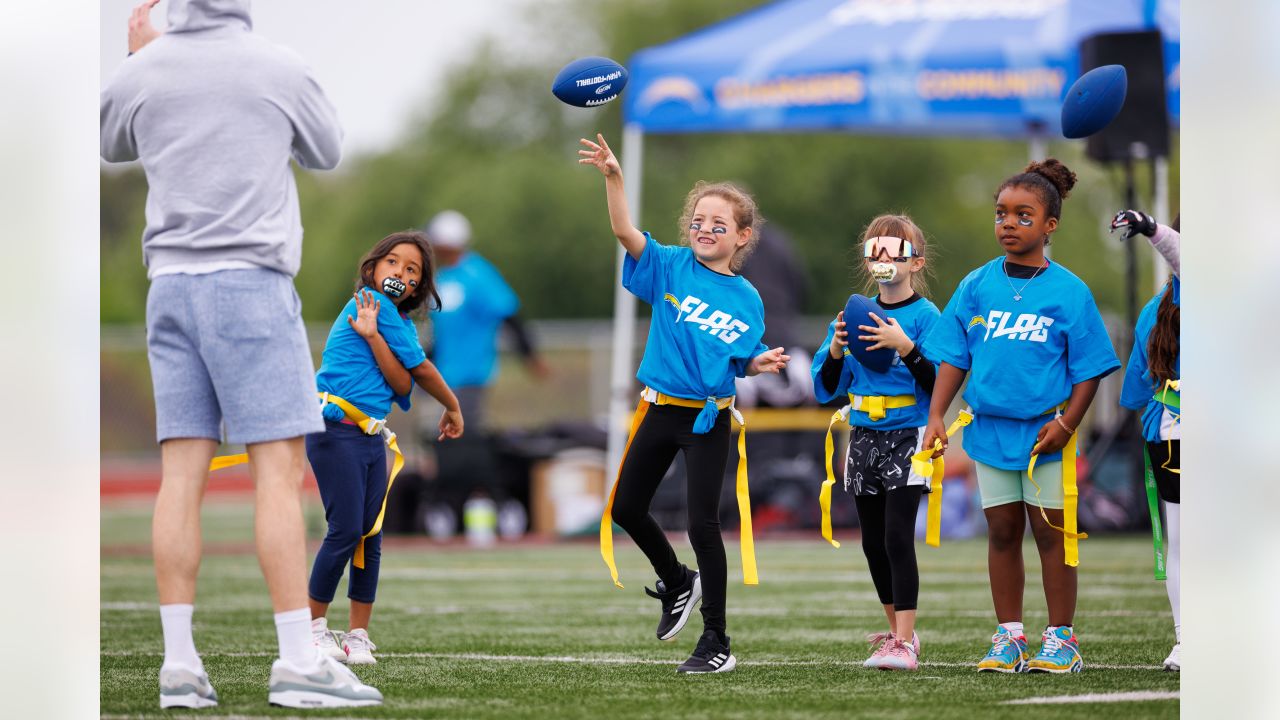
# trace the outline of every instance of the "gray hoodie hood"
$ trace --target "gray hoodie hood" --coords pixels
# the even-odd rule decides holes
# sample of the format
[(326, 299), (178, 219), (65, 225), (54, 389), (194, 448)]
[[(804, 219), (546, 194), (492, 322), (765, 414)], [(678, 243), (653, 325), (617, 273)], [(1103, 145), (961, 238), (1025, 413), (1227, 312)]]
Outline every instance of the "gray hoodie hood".
[(142, 253), (150, 276), (178, 272), (205, 272), (246, 267), (265, 267), (293, 276), (300, 268), (303, 231), (290, 157), (304, 168), (328, 169), (339, 163), (342, 133), (333, 107), (299, 56), (250, 32), (247, 0), (170, 0), (168, 13), (171, 29), (125, 60), (100, 95), (101, 156), (109, 162), (140, 160), (149, 182)]
[(183, 33), (225, 28), (234, 28), (248, 31), (252, 29), (252, 21), (250, 15), (250, 0), (169, 0), (167, 15), (168, 26), (167, 33)]

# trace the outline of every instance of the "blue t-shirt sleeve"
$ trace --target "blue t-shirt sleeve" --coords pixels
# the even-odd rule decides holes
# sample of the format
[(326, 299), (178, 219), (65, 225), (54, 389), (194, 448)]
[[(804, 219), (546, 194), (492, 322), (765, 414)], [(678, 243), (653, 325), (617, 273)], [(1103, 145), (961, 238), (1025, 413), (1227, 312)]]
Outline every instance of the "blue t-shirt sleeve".
[(933, 322), (922, 343), (922, 353), (933, 363), (947, 362), (954, 367), (968, 371), (971, 365), (971, 358), (967, 340), (968, 323), (973, 319), (968, 301), (969, 289), (973, 280), (972, 275), (963, 280), (957, 288), (939, 317)]
[(623, 276), (622, 281), (624, 288), (652, 305), (661, 301), (662, 279), (666, 270), (679, 248), (661, 245), (649, 233), (645, 232), (646, 245), (639, 259), (635, 259), (628, 253), (624, 254)]
[(378, 330), (400, 363), (409, 371), (427, 359), (423, 349), (416, 329), (410, 320), (402, 317), (393, 302), (385, 296), (380, 295), (381, 303), (378, 320)]
[(1075, 385), (1088, 380), (1105, 376), (1119, 368), (1120, 364), (1092, 294), (1085, 290), (1085, 295), (1076, 318), (1069, 330), (1067, 340), (1067, 373), (1070, 384)]
[(840, 378), (834, 391), (828, 391), (821, 380), (821, 370), (829, 355), (829, 347), (834, 337), (836, 321), (832, 320), (829, 326), (824, 342), (814, 353), (811, 365), (811, 373), (815, 397), (819, 404), (824, 404), (836, 398), (847, 394), (848, 388), (852, 383), (853, 378), (849, 368), (849, 364), (842, 361), (842, 368)]
[(1133, 347), (1128, 359), (1119, 402), (1124, 407), (1136, 410), (1144, 409), (1154, 394), (1154, 388), (1146, 377), (1148, 366), (1146, 347), (1154, 321), (1155, 309), (1150, 301), (1140, 314), (1136, 324)]
[(928, 307), (916, 315), (914, 332), (905, 330), (912, 341), (919, 348), (922, 355), (930, 362), (936, 366), (939, 362), (927, 353), (923, 343), (937, 324), (940, 317), (939, 311), (932, 307)]

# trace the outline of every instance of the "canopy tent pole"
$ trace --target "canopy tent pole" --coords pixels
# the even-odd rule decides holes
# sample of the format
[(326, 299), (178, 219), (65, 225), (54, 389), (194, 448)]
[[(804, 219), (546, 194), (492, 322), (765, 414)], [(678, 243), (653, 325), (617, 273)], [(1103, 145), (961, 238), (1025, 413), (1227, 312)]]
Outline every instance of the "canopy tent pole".
[[(616, 275), (607, 441), (606, 471), (616, 477), (627, 438), (627, 416), (637, 396), (633, 391), (633, 363), (636, 322), (636, 297), (622, 286), (623, 263), (626, 252), (619, 243), (617, 247)], [(627, 123), (624, 127), (620, 162), (626, 182), (626, 198), (633, 222), (640, 223), (643, 158), (643, 131), (637, 123)]]

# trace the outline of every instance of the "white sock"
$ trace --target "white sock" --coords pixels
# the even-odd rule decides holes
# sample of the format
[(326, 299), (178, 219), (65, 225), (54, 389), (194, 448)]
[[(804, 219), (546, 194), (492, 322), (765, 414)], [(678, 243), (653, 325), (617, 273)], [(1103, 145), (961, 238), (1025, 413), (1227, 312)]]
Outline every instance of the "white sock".
[(1168, 536), (1168, 542), (1166, 558), (1166, 587), (1170, 602), (1175, 630), (1180, 642), (1180, 505), (1176, 503), (1165, 503), (1166, 525)]
[(313, 644), (313, 637), (311, 631), (311, 616), (309, 608), (303, 608), (277, 613), (274, 616), (277, 631), (280, 657), (295, 668), (308, 669), (316, 667), (320, 661), (318, 651)]
[(192, 670), (199, 671), (203, 669), (202, 661), (197, 654), (193, 639), (192, 626), (193, 604), (168, 604), (159, 606), (164, 642), (164, 665), (180, 665)]
[(1025, 635), (1023, 622), (1009, 622), (1007, 623), (1001, 623), (1000, 627), (1004, 628), (1014, 636), (1016, 637)]

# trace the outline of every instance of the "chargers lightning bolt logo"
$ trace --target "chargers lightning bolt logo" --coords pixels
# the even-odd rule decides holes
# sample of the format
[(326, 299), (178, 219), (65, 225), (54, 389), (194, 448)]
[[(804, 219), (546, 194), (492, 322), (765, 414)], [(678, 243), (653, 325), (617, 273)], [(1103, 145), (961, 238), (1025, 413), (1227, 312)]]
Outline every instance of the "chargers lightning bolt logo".
[(664, 301), (672, 305), (677, 311), (677, 315), (676, 322), (679, 322), (683, 313), (680, 303), (676, 297), (670, 293), (666, 293), (663, 297)]
[(979, 325), (986, 326), (987, 324), (984, 317), (980, 315), (975, 315), (970, 321), (967, 329), (970, 329), (975, 326)]

